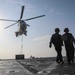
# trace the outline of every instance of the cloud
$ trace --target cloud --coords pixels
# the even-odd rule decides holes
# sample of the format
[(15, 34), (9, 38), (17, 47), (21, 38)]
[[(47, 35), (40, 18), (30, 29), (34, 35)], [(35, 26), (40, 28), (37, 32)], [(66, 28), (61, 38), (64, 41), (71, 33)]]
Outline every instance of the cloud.
[(50, 9), (49, 12), (51, 14), (55, 12), (55, 10), (54, 9)]
[(44, 41), (49, 41), (50, 37), (50, 35), (47, 35), (39, 37), (33, 39), (33, 41), (39, 41), (37, 42), (41, 41), (39, 42)]
[(64, 13), (66, 12), (62, 12), (52, 8), (49, 10), (50, 15), (51, 14), (62, 15), (66, 14)]
[(26, 4), (26, 11), (31, 12), (35, 12), (35, 11), (37, 7), (33, 5), (29, 4)]
[(24, 4), (23, 0), (6, 0), (7, 3), (10, 3), (14, 5), (24, 5)]
[(60, 15), (65, 15), (65, 13), (63, 12), (58, 12), (55, 14)]
[(7, 5), (8, 4), (11, 4), (15, 6), (17, 8), (19, 8), (19, 6), (23, 6), (23, 4), (26, 8), (26, 10), (24, 11), (33, 12), (36, 10), (36, 7), (37, 9), (36, 5), (31, 5), (33, 4), (26, 2), (28, 1), (22, 0), (6, 0)]

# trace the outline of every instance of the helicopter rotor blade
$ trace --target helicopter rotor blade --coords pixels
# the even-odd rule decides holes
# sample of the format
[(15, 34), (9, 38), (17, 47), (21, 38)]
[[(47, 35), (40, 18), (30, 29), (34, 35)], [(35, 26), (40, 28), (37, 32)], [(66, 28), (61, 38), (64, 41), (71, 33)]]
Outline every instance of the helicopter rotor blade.
[(29, 26), (31, 25), (27, 24), (25, 25)]
[(24, 6), (22, 6), (21, 14), (20, 19), (21, 20), (22, 19), (24, 10)]
[(18, 22), (17, 20), (12, 20), (4, 19), (0, 19), (2, 21), (7, 21)]
[(37, 16), (32, 18), (26, 19), (24, 20), (26, 21), (38, 18), (46, 16), (44, 15), (40, 15), (42, 16)]
[(10, 27), (18, 23), (19, 22), (15, 23), (14, 23), (4, 28), (5, 29)]

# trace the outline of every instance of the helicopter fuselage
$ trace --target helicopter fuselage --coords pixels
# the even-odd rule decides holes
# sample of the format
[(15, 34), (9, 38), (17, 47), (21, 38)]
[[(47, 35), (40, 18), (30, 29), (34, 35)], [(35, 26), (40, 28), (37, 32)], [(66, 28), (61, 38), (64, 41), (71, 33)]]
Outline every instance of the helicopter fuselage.
[(27, 36), (26, 32), (27, 34), (26, 28), (27, 30), (27, 25), (25, 21), (21, 20), (22, 21), (19, 21), (18, 27), (18, 31), (16, 33), (15, 31), (16, 37), (19, 36), (23, 34)]

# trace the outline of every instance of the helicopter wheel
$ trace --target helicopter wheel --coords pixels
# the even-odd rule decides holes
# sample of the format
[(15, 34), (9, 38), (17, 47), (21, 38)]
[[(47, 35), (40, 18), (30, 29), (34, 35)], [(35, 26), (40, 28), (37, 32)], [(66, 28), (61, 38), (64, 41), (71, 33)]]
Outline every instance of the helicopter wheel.
[(24, 33), (27, 37), (27, 31), (26, 31)]
[(18, 36), (18, 32), (15, 32), (16, 38)]

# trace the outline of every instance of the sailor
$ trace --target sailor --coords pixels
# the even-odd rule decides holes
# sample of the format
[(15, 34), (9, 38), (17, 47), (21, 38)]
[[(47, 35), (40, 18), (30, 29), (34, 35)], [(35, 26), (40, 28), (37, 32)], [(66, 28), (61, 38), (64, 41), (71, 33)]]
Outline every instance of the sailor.
[(65, 33), (63, 35), (63, 39), (65, 46), (67, 59), (68, 64), (71, 64), (69, 63), (74, 62), (74, 46), (75, 40), (73, 35), (71, 34), (73, 33), (69, 33), (69, 29), (67, 28), (65, 28), (64, 31)]
[(57, 53), (56, 62), (60, 64), (63, 64), (64, 63), (62, 58), (62, 54), (61, 54), (63, 43), (62, 38), (63, 37), (59, 34), (60, 30), (61, 29), (57, 28), (56, 27), (55, 32), (51, 37), (49, 48), (50, 47), (51, 49), (52, 45), (53, 44)]

